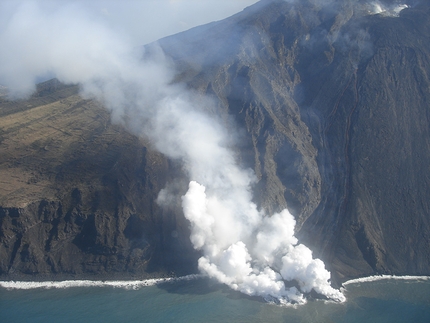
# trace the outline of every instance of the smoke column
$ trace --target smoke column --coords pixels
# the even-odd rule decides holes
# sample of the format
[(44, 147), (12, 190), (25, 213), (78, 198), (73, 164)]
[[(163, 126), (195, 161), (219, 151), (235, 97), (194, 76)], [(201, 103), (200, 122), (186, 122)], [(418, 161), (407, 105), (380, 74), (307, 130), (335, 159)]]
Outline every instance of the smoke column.
[[(202, 273), (248, 295), (256, 295), (282, 303), (306, 303), (304, 294), (313, 290), (335, 301), (345, 301), (344, 296), (329, 285), (330, 274), (320, 259), (313, 259), (311, 250), (298, 242), (294, 235), (295, 219), (287, 210), (272, 215), (266, 214), (253, 203), (251, 188), (256, 179), (252, 171), (239, 167), (231, 148), (230, 136), (219, 122), (201, 112), (201, 104), (212, 104), (208, 100), (178, 84), (172, 84), (173, 74), (172, 65), (159, 48), (154, 47), (145, 57), (151, 58), (143, 60), (141, 53), (133, 49), (121, 35), (114, 33), (76, 5), (63, 6), (54, 10), (44, 11), (34, 2), (22, 4), (0, 31), (0, 83), (9, 87), (11, 97), (21, 97), (34, 91), (36, 78), (42, 75), (51, 75), (66, 83), (79, 83), (82, 88), (82, 95), (99, 100), (111, 111), (113, 121), (124, 125), (135, 134), (149, 138), (155, 148), (170, 158), (182, 161), (191, 181), (187, 192), (182, 198), (183, 211), (191, 226), (191, 242), (203, 255), (197, 264)], [(287, 288), (283, 282), (295, 280), (297, 287)]]

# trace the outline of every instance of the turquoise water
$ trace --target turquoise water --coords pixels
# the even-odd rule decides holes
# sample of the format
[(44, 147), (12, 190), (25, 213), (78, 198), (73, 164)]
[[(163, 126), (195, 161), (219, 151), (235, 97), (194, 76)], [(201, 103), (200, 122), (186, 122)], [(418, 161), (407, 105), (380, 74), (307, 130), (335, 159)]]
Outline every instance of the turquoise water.
[(120, 322), (377, 322), (430, 322), (430, 281), (385, 280), (347, 285), (346, 294), (348, 301), (342, 304), (326, 303), (322, 301), (311, 301), (307, 304), (296, 308), (278, 306), (266, 303), (258, 298), (248, 297), (205, 279), (198, 279), (189, 281), (166, 283), (154, 286), (143, 287), (137, 290), (108, 287), (75, 287), (64, 289), (7, 290), (0, 287), (0, 322)]

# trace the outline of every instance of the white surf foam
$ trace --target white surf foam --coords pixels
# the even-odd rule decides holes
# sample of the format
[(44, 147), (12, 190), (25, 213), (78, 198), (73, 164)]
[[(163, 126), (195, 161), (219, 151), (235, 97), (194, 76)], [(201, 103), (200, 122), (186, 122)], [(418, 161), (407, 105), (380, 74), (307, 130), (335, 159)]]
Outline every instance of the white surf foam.
[(342, 284), (344, 286), (352, 284), (371, 282), (383, 280), (423, 280), (425, 281), (430, 280), (430, 276), (405, 276), (385, 275), (377, 275), (373, 276), (365, 277), (362, 278), (354, 279), (347, 281)]
[(0, 281), (0, 287), (7, 289), (19, 289), (23, 290), (43, 288), (44, 289), (61, 289), (77, 287), (109, 287), (129, 289), (133, 289), (135, 290), (140, 288), (164, 283), (191, 280), (201, 277), (200, 275), (187, 275), (189, 276), (150, 279), (144, 280), (122, 281), (102, 281), (80, 280), (52, 281), (34, 282), (36, 281)]

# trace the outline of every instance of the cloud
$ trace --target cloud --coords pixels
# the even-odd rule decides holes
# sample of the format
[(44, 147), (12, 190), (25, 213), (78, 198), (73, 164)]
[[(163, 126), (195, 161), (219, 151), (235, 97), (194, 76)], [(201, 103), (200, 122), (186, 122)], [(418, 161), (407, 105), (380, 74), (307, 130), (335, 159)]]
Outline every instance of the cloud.
[[(189, 189), (183, 198), (183, 208), (186, 218), (190, 221), (192, 231), (191, 240), (195, 248), (203, 251), (203, 255), (199, 260), (198, 264), (201, 271), (205, 274), (245, 294), (262, 296), (267, 299), (282, 303), (289, 303), (293, 302), (301, 304), (307, 302), (303, 294), (313, 290), (331, 299), (338, 301), (345, 301), (344, 295), (330, 286), (330, 273), (326, 270), (323, 262), (318, 259), (313, 259), (311, 250), (302, 244), (297, 244), (298, 240), (294, 235), (295, 221), (293, 216), (286, 210), (271, 216), (257, 210), (256, 205), (252, 203), (248, 184), (237, 188), (234, 184), (228, 189), (228, 193), (221, 197), (217, 192), (211, 192), (197, 182), (191, 181), (189, 185)], [(300, 290), (295, 287), (286, 288), (284, 281), (296, 281)], [(212, 183), (208, 182), (208, 187), (212, 189)], [(238, 168), (234, 170), (240, 173), (242, 169)], [(224, 168), (220, 165), (220, 172)]]

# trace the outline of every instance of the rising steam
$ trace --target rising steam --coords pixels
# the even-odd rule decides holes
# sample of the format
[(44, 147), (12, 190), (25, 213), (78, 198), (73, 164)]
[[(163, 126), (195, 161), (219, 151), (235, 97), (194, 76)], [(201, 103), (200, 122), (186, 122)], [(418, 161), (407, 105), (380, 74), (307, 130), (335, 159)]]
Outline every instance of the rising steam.
[[(230, 136), (219, 122), (201, 112), (200, 105), (209, 101), (186, 89), (184, 85), (172, 84), (173, 72), (168, 59), (156, 47), (144, 56), (151, 58), (145, 60), (119, 35), (115, 33), (76, 6), (70, 5), (45, 12), (35, 3), (25, 3), (19, 8), (0, 32), (0, 82), (8, 87), (10, 96), (19, 97), (34, 92), (36, 78), (42, 75), (51, 75), (66, 83), (79, 83), (82, 88), (82, 95), (100, 100), (112, 113), (113, 121), (127, 126), (133, 133), (150, 139), (155, 148), (170, 158), (181, 160), (191, 180), (188, 191), (182, 198), (183, 211), (191, 226), (191, 240), (195, 248), (203, 253), (198, 263), (201, 272), (247, 295), (257, 295), (284, 303), (305, 303), (304, 294), (313, 290), (335, 301), (344, 301), (344, 296), (329, 285), (330, 274), (320, 259), (313, 259), (311, 250), (298, 242), (294, 235), (295, 219), (287, 210), (271, 215), (263, 213), (252, 201), (251, 185), (256, 181), (253, 172), (239, 166), (231, 149)], [(294, 281), (297, 287), (286, 288), (284, 281)]]
[(386, 16), (396, 17), (399, 16), (400, 12), (404, 9), (408, 8), (408, 5), (404, 4), (395, 3), (390, 5), (381, 3), (380, 1), (373, 1), (366, 4), (367, 8), (369, 14), (380, 14)]

